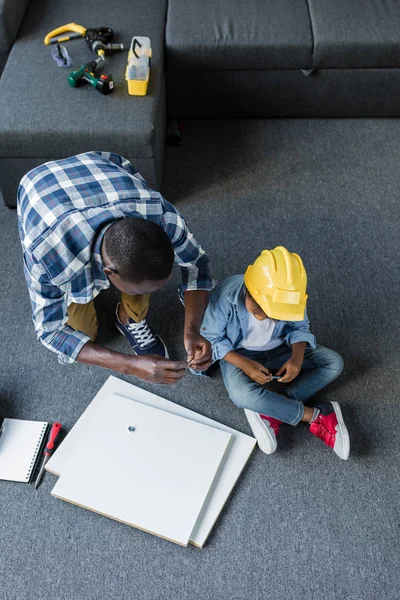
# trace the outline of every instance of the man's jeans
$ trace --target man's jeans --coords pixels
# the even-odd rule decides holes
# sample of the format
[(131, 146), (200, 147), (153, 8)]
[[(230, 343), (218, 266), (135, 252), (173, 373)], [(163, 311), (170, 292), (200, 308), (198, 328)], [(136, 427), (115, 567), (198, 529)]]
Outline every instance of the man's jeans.
[[(93, 300), (86, 304), (71, 303), (68, 307), (68, 318), (67, 325), (89, 336), (93, 343), (97, 337), (98, 326), (97, 315)], [(142, 295), (129, 295), (121, 292), (121, 300), (123, 307), (130, 318), (137, 322), (142, 321), (146, 316), (149, 308), (150, 294)]]
[[(220, 365), (225, 385), (231, 400), (240, 408), (246, 408), (295, 426), (302, 419), (304, 412), (304, 405), (312, 396), (338, 377), (343, 369), (343, 359), (337, 352), (318, 345), (316, 349), (306, 348), (301, 371), (297, 377), (290, 383), (271, 383), (261, 386), (249, 378), (242, 370), (221, 359)], [(236, 350), (237, 353), (256, 361), (264, 366), (273, 374), (292, 356), (291, 349), (285, 343), (273, 350), (261, 352), (247, 350), (243, 348)]]

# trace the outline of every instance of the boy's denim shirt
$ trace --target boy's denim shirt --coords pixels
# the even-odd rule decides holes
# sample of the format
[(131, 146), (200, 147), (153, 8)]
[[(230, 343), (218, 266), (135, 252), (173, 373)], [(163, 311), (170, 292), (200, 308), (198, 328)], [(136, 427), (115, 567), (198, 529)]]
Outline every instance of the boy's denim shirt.
[[(249, 318), (245, 303), (245, 296), (244, 275), (235, 275), (224, 280), (212, 290), (201, 328), (201, 335), (211, 342), (213, 353), (213, 362), (222, 359), (228, 352), (236, 350), (247, 333)], [(309, 329), (309, 323), (306, 312), (304, 320), (296, 322), (277, 320), (271, 339), (280, 338), (289, 346), (297, 342), (307, 342), (312, 348), (316, 348), (316, 339)]]

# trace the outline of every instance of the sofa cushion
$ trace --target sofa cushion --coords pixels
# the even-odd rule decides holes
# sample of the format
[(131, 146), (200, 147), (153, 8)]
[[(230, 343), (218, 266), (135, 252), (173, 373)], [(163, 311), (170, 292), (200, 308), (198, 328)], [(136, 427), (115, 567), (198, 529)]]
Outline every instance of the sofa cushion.
[(400, 2), (396, 0), (309, 0), (310, 14), (314, 37), (314, 66), (318, 68), (365, 68), (400, 67)]
[[(25, 157), (48, 157), (54, 159), (90, 150), (108, 150), (129, 157), (152, 157), (154, 153), (155, 123), (160, 110), (164, 85), (163, 70), (163, 47), (167, 0), (149, 0), (144, 4), (138, 0), (117, 0), (111, 5), (104, 0), (97, 1), (95, 12), (93, 3), (80, 0), (70, 0), (64, 3), (51, 0), (31, 0), (17, 40), (14, 44), (0, 81), (0, 157), (10, 158)], [(102, 72), (113, 74), (116, 88), (109, 96), (103, 96), (86, 83), (78, 88), (70, 87), (67, 80), (69, 72), (83, 63), (94, 60), (96, 56), (82, 38), (64, 43), (73, 60), (72, 68), (59, 68), (51, 55), (51, 46), (45, 46), (43, 40), (47, 32), (72, 21), (87, 27), (109, 26), (115, 30), (115, 41), (124, 42), (126, 50), (108, 55)], [(127, 51), (133, 34), (150, 36), (153, 52), (152, 67), (148, 95), (144, 97), (129, 96), (124, 76), (127, 59)]]
[(256, 69), (299, 68), (306, 69), (312, 67), (312, 37), (307, 0), (220, 0), (169, 0), (168, 7), (166, 33), (167, 63), (168, 68), (182, 68), (224, 70), (233, 69), (252, 70)]

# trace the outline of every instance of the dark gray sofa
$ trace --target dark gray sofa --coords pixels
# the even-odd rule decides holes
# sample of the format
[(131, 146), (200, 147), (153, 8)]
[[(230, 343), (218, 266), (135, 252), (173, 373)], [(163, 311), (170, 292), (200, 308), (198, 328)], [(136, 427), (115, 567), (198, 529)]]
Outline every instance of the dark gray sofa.
[(400, 116), (400, 2), (395, 0), (254, 0), (247, 2), (224, 0), (201, 2), (194, 0), (169, 0), (166, 30), (166, 43), (168, 98), (168, 114), (178, 117), (327, 117)]
[[(47, 0), (31, 0), (25, 13), (26, 0), (0, 0), (1, 14), (10, 14), (10, 26), (4, 17), (0, 27), (9, 30), (1, 51), (6, 52), (14, 39), (0, 82), (0, 193), (8, 206), (15, 206), (15, 192), (21, 176), (37, 164), (88, 150), (105, 149), (122, 154), (131, 160), (153, 187), (160, 187), (166, 118), (289, 117), (400, 116), (400, 2), (396, 0), (230, 0), (149, 0), (145, 3), (134, 0), (117, 0), (111, 4), (92, 0), (70, 0), (64, 4)], [(90, 27), (109, 26), (115, 30), (118, 40), (128, 45), (133, 34), (151, 37), (153, 49), (152, 69), (148, 97), (129, 97), (124, 79), (126, 52), (108, 57), (104, 71), (113, 73), (117, 88), (110, 96), (103, 97), (86, 85), (79, 89), (71, 89), (66, 82), (68, 71), (57, 67), (42, 39), (48, 31), (71, 21)], [(67, 43), (75, 66), (95, 58), (82, 39)], [(18, 14), (23, 24), (16, 38)]]

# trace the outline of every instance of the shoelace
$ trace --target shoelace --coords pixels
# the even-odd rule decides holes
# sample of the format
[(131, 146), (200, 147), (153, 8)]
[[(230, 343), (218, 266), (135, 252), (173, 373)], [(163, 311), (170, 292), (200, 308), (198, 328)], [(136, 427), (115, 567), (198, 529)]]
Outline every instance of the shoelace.
[(142, 348), (146, 346), (155, 341), (155, 339), (145, 319), (138, 323), (129, 323), (125, 326), (134, 336), (139, 346)]

